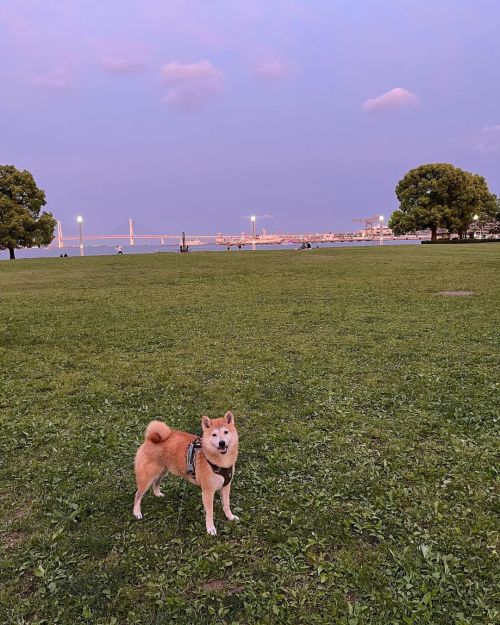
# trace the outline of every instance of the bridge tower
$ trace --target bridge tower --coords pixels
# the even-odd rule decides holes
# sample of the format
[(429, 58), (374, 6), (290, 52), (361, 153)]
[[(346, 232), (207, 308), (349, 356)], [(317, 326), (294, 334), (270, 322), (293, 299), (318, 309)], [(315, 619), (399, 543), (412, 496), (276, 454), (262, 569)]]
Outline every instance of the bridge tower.
[(63, 235), (62, 228), (62, 222), (58, 220), (57, 223), (57, 244), (59, 249), (64, 247)]
[(129, 218), (128, 223), (129, 221), (129, 242), (130, 246), (134, 246), (135, 245), (134, 238), (133, 221), (132, 218)]

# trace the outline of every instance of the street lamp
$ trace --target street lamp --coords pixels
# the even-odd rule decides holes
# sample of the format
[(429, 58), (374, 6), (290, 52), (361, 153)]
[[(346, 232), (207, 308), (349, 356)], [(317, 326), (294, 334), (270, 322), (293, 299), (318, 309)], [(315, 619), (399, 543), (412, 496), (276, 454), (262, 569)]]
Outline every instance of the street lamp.
[(383, 228), (384, 216), (382, 215), (379, 216), (380, 230), (380, 245), (383, 245)]
[[(478, 225), (479, 216), (476, 214), (475, 213), (473, 217), (474, 223), (474, 231), (475, 231), (473, 236), (474, 238), (477, 232), (477, 223)], [(481, 234), (480, 232), (480, 237), (478, 238), (481, 238)]]
[(251, 217), (252, 225), (252, 232), (253, 238), (255, 241), (256, 235), (255, 231), (256, 221), (256, 216), (252, 215)]
[(82, 227), (83, 217), (78, 215), (77, 220), (77, 221), (79, 225), (79, 240), (80, 252), (80, 256), (83, 256), (84, 254), (83, 240)]

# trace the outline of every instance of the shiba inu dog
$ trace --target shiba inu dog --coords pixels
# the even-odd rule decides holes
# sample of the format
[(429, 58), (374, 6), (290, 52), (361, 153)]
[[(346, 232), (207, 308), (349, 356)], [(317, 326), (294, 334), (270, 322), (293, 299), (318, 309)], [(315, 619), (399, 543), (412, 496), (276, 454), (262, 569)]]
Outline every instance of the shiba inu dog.
[(207, 416), (202, 417), (201, 422), (203, 434), (201, 438), (186, 432), (173, 430), (161, 421), (152, 421), (147, 427), (143, 444), (139, 448), (135, 457), (135, 471), (137, 487), (133, 512), (136, 519), (142, 519), (141, 506), (142, 497), (152, 484), (154, 496), (160, 497), (164, 496), (160, 489), (160, 482), (164, 475), (169, 472), (201, 487), (203, 504), (206, 517), (206, 529), (209, 534), (216, 535), (216, 530), (213, 519), (213, 501), (215, 492), (220, 489), (223, 510), (228, 521), (239, 520), (232, 512), (230, 506), (230, 489), (238, 453), (238, 435), (232, 412), (228, 411), (223, 418), (211, 419)]

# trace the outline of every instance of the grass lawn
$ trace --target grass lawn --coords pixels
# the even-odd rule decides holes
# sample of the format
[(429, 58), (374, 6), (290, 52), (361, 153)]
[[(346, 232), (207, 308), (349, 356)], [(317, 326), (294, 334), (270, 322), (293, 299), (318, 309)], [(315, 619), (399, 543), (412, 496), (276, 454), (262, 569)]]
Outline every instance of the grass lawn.
[[(0, 623), (190, 624), (390, 624), (471, 625), (498, 623), (498, 519), (495, 515), (498, 470), (499, 360), (498, 356), (500, 246), (411, 246), (271, 252), (232, 252), (5, 261), (0, 264)], [(242, 519), (237, 525), (226, 522), (216, 499), (217, 538), (206, 535), (200, 491), (175, 477), (164, 480), (164, 500), (147, 494), (143, 501), (144, 521), (133, 520), (133, 459), (148, 421), (159, 416), (173, 427), (199, 433), (201, 415), (220, 416), (232, 408), (240, 434), (240, 457), (232, 492), (232, 511)], [(474, 291), (471, 297), (443, 297), (433, 293), (445, 290)]]

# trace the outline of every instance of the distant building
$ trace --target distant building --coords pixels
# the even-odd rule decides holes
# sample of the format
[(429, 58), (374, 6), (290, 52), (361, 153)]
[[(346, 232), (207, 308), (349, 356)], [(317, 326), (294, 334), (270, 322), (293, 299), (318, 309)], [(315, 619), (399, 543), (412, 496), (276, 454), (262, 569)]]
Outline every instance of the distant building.
[[(362, 230), (361, 231), (361, 236), (367, 238), (380, 237), (380, 225), (375, 225), (372, 227), (368, 227)], [(387, 226), (383, 226), (383, 237), (392, 237), (393, 233), (392, 229)]]

